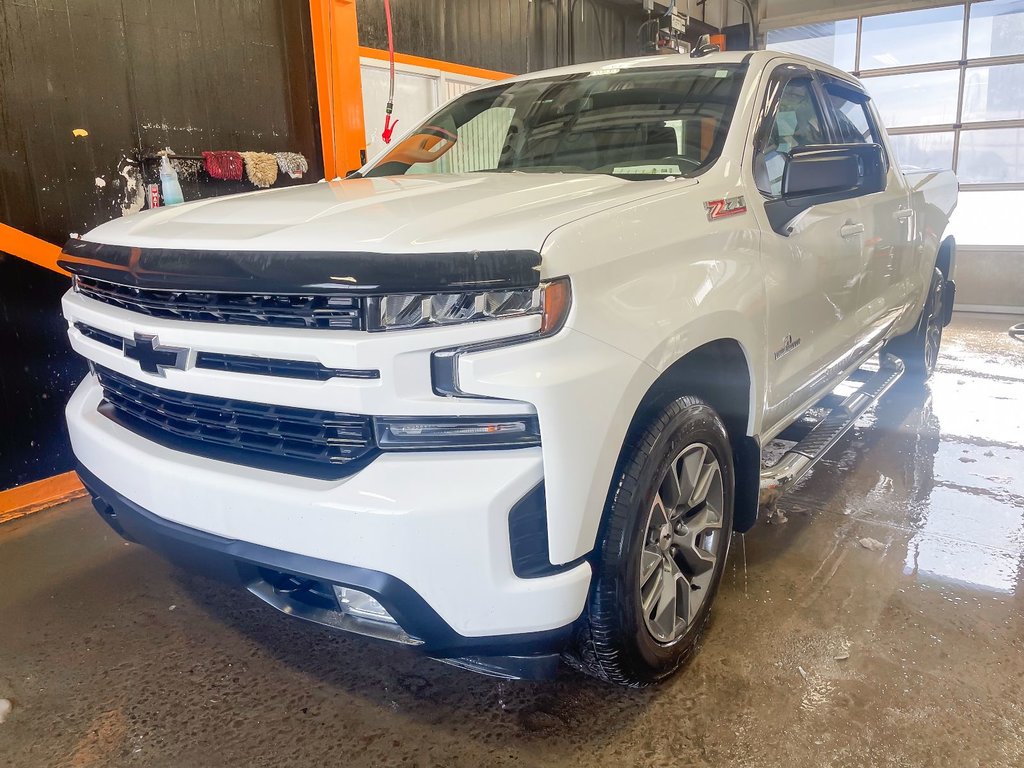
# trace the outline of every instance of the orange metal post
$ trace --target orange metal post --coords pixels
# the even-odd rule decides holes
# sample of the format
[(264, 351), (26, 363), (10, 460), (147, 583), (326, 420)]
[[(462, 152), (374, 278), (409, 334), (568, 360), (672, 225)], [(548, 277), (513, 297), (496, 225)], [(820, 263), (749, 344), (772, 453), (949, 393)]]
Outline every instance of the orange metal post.
[(366, 147), (359, 56), (359, 48), (355, 0), (310, 0), (314, 57), (321, 128), (325, 176), (329, 179), (344, 175), (362, 165), (361, 151)]

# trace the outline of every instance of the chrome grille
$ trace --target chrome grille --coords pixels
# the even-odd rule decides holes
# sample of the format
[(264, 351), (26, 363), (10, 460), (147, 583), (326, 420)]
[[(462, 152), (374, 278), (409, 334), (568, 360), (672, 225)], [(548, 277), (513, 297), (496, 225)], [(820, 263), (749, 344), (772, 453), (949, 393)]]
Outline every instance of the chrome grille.
[(159, 388), (127, 377), (101, 366), (93, 366), (107, 402), (122, 425), (148, 436), (156, 433), (170, 439), (187, 441), (182, 445), (171, 445), (187, 451), (189, 445), (208, 445), (231, 451), (233, 459), (237, 460), (245, 456), (283, 459), (330, 466), (343, 465), (371, 455), (376, 451), (370, 417), (212, 397)]
[(78, 276), (74, 287), (81, 295), (120, 308), (154, 317), (200, 322), (279, 327), (360, 330), (364, 328), (364, 302), (361, 297), (344, 295), (278, 295), (141, 289)]

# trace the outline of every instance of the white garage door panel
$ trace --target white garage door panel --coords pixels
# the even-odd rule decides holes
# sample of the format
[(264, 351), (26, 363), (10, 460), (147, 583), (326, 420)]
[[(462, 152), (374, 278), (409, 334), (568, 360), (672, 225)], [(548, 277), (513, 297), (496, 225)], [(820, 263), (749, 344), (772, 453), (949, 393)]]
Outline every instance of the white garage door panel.
[[(392, 144), (405, 135), (442, 104), (489, 80), (461, 75), (451, 75), (439, 70), (396, 63), (396, 72), (393, 119), (399, 120), (399, 127), (393, 135)], [(374, 59), (361, 58), (362, 93), (368, 158), (372, 159), (386, 148), (381, 136), (383, 130), (389, 86), (389, 68), (387, 62)]]
[[(416, 125), (435, 109), (437, 102), (438, 78), (396, 70), (394, 103), (395, 107), (392, 117), (400, 121), (394, 137), (398, 138)], [(381, 136), (384, 126), (385, 112), (389, 90), (389, 69), (363, 64), (361, 68), (364, 121), (367, 144), (367, 157), (372, 158), (386, 147)]]

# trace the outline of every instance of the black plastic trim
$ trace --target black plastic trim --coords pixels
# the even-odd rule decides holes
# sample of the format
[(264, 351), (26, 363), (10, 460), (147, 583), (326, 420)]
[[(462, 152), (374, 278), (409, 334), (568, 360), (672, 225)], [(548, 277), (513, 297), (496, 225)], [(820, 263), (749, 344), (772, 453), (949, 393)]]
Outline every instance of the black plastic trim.
[(119, 335), (104, 331), (80, 322), (75, 322), (74, 327), (84, 336), (98, 342), (119, 350), (123, 352), (126, 339)]
[(375, 597), (407, 633), (425, 642), (416, 649), (440, 657), (519, 655), (559, 652), (571, 637), (572, 624), (551, 630), (510, 635), (475, 637), (462, 636), (443, 620), (418, 593), (402, 580), (382, 572), (305, 556), (208, 533), (160, 518), (118, 493), (79, 463), (77, 470), (102, 518), (121, 536), (154, 550), (173, 561), (231, 582), (244, 584), (250, 580), (252, 568), (267, 568), (282, 573), (358, 589)]
[(140, 288), (191, 291), (284, 294), (370, 294), (530, 288), (538, 286), (541, 255), (536, 251), (520, 250), (395, 254), (360, 252), (280, 251), (217, 251), (138, 248), (73, 239), (67, 243), (57, 264), (74, 274)]
[[(366, 380), (379, 379), (381, 375), (379, 369), (340, 369), (327, 367), (318, 362), (205, 352), (197, 352), (195, 366), (196, 368), (251, 375), (259, 375), (318, 381), (325, 381), (336, 378), (362, 379)], [(128, 340), (120, 336), (76, 321), (74, 326), (84, 336), (116, 349), (124, 350)]]
[(74, 277), (74, 290), (84, 297), (133, 313), (167, 320), (271, 328), (302, 328), (324, 330), (365, 330), (365, 297), (342, 293), (310, 295), (195, 291), (141, 288), (105, 281), (79, 274)]
[(508, 519), (510, 543), (510, 551), (514, 575), (524, 579), (545, 577), (568, 571), (587, 560), (588, 554), (564, 564), (552, 564), (550, 560), (545, 487), (542, 480), (515, 504), (510, 511)]
[(371, 380), (380, 378), (380, 371), (376, 369), (344, 369), (330, 368), (316, 362), (204, 352), (198, 352), (196, 358), (196, 368), (216, 370), (234, 373), (322, 381), (339, 378)]

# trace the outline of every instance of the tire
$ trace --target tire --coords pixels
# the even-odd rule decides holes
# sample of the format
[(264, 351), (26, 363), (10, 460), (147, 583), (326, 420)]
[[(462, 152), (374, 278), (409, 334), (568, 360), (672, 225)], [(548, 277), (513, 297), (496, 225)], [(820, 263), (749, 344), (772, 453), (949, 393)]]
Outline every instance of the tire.
[(570, 663), (589, 674), (611, 683), (632, 687), (645, 687), (667, 677), (680, 667), (693, 652), (710, 614), (710, 609), (724, 570), (732, 531), (735, 476), (729, 439), (721, 418), (704, 400), (685, 395), (667, 405), (625, 449), (618, 466), (597, 546), (591, 595), (576, 635)]
[(945, 318), (945, 278), (940, 269), (934, 268), (928, 296), (917, 323), (912, 330), (889, 341), (883, 351), (897, 357), (905, 364), (907, 377), (920, 381), (928, 380), (934, 372), (937, 365)]

